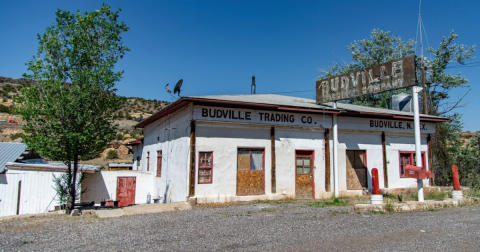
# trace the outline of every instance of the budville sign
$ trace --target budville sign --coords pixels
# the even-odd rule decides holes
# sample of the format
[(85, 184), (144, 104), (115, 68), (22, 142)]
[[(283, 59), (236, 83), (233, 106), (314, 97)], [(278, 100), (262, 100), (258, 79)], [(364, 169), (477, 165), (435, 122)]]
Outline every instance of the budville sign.
[(322, 103), (339, 100), (347, 99), (384, 92), (390, 90), (405, 88), (416, 84), (415, 61), (415, 55), (414, 55), (388, 62), (341, 75), (321, 80), (316, 81), (317, 103)]

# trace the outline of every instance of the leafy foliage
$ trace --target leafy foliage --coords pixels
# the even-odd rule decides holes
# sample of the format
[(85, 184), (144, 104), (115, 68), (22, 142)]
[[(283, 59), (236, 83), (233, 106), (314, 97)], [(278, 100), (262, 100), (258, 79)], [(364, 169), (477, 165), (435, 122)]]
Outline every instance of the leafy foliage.
[[(68, 179), (70, 173), (66, 172), (57, 177), (54, 174), (52, 180), (54, 183), (54, 188), (58, 196), (58, 200), (61, 205), (66, 204), (68, 200), (69, 194), (69, 183)], [(84, 180), (86, 178), (85, 173), (80, 173), (76, 186), (76, 196), (75, 200), (78, 200), (80, 198), (80, 194), (86, 192), (87, 188), (85, 188), (81, 189), (81, 184)]]
[(75, 197), (76, 176), (78, 168), (78, 162), (80, 158), (97, 154), (103, 151), (115, 136), (116, 130), (113, 120), (116, 112), (121, 107), (121, 100), (115, 94), (114, 83), (120, 80), (123, 73), (114, 71), (114, 65), (129, 49), (123, 45), (120, 34), (130, 29), (122, 22), (118, 23), (118, 11), (112, 11), (108, 5), (102, 5), (100, 9), (90, 13), (85, 12), (82, 16), (79, 10), (75, 15), (65, 10), (57, 10), (56, 15), (56, 23), (46, 29), (44, 35), (38, 35), (39, 45), (36, 57), (26, 63), (27, 69), (32, 72), (24, 77), (37, 81), (21, 90), (22, 95), (15, 98), (15, 102), (20, 105), (15, 109), (26, 122), (22, 129), (26, 132), (25, 140), (30, 148), (38, 150), (45, 156), (51, 159), (63, 161), (68, 167), (68, 181), (70, 197), (68, 209), (72, 208)]
[[(450, 74), (445, 71), (450, 64), (455, 63), (462, 65), (467, 61), (475, 58), (476, 45), (468, 46), (454, 43), (459, 36), (452, 31), (448, 36), (443, 38), (438, 48), (428, 48), (428, 52), (432, 53), (431, 65), (427, 70), (426, 82), (431, 83), (426, 89), (428, 105), (428, 114), (444, 116), (456, 108), (463, 106), (461, 102), (463, 97), (453, 102), (448, 102), (450, 91), (456, 88), (465, 88), (469, 87), (467, 78), (459, 74)], [(369, 38), (353, 42), (345, 48), (351, 52), (353, 62), (341, 64), (337, 62), (333, 63), (327, 70), (320, 70), (322, 75), (318, 79), (327, 78), (379, 64), (407, 56), (414, 53), (415, 42), (411, 39), (405, 42), (399, 37), (395, 37), (389, 32), (374, 29)], [(451, 122), (437, 124), (436, 132), (432, 138), (433, 165), (435, 174), (435, 181), (437, 185), (446, 185), (451, 183), (451, 165), (462, 162), (462, 153), (467, 151), (458, 146), (459, 140), (458, 133), (462, 130), (461, 114), (447, 115)], [(373, 107), (386, 108), (388, 104), (388, 99), (394, 93), (412, 93), (407, 88), (357, 98), (345, 101), (349, 103)], [(468, 177), (476, 181), (472, 176), (477, 176), (469, 173)], [(466, 165), (471, 167), (471, 162)], [(422, 72), (418, 68), (417, 73)]]
[(119, 157), (118, 152), (116, 150), (112, 149), (108, 151), (106, 157), (108, 159), (115, 159)]

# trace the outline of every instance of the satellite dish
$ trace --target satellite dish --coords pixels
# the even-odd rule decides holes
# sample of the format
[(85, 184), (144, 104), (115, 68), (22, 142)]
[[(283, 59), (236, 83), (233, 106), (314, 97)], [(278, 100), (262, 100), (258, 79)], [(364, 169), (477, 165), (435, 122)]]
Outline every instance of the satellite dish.
[(183, 79), (180, 79), (177, 83), (174, 88), (174, 94), (177, 94), (177, 92), (179, 97), (180, 97), (181, 87), (183, 83)]
[(172, 94), (172, 92), (169, 88), (169, 84), (168, 82), (165, 86), (165, 88), (169, 94)]

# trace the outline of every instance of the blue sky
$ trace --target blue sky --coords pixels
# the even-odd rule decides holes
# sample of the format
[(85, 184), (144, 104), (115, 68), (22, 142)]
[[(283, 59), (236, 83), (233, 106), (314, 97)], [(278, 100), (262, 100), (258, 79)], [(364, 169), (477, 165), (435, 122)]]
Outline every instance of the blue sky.
[[(320, 74), (317, 68), (326, 68), (334, 61), (351, 62), (350, 53), (345, 49), (352, 41), (367, 38), (374, 28), (390, 31), (405, 40), (416, 37), (419, 1), (247, 1), (113, 1), (104, 1), (115, 9), (121, 6), (120, 20), (125, 22), (131, 29), (123, 35), (124, 43), (132, 49), (116, 66), (118, 70), (124, 70), (123, 80), (117, 84), (118, 95), (172, 101), (164, 88), (166, 82), (173, 86), (180, 78), (184, 79), (182, 95), (187, 96), (226, 94), (249, 94), (252, 74), (256, 76), (257, 93), (277, 93), (308, 98), (315, 98), (315, 80)], [(44, 33), (46, 27), (54, 23), (57, 8), (71, 10), (91, 11), (100, 8), (102, 1), (20, 1), (0, 0), (0, 76), (19, 78), (26, 72), (25, 63), (35, 54), (38, 43), (35, 34)], [(448, 35), (454, 28), (459, 37), (456, 43), (468, 45), (478, 44), (480, 37), (478, 30), (480, 23), (480, 1), (468, 0), (460, 2), (423, 0), (421, 13), (428, 37), (428, 46), (437, 47), (442, 37)], [(452, 73), (460, 72), (470, 80), (471, 91), (464, 101), (470, 105), (454, 112), (463, 113), (464, 131), (480, 131), (480, 118), (476, 113), (479, 103), (477, 98), (480, 94), (480, 66), (448, 69)], [(451, 92), (452, 101), (465, 93), (468, 89)], [(479, 62), (478, 58), (471, 62)]]

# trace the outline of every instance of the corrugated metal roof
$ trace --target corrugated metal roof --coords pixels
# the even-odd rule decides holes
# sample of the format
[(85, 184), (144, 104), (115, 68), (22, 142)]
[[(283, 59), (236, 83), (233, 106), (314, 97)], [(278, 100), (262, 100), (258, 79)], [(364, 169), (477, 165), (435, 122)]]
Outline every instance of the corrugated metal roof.
[[(232, 101), (258, 103), (283, 106), (289, 106), (316, 109), (333, 109), (333, 102), (316, 104), (316, 100), (312, 99), (272, 94), (250, 94), (248, 95), (223, 95), (201, 96), (196, 96), (192, 98), (210, 99)], [(399, 111), (387, 109), (368, 107), (337, 102), (337, 109), (346, 110), (352, 112), (386, 114), (405, 116), (413, 116), (413, 113)], [(432, 118), (445, 119), (442, 117), (421, 114), (421, 117), (428, 118)]]
[(4, 142), (0, 143), (0, 173), (3, 173), (5, 170), (5, 166), (7, 162), (13, 162), (27, 149), (27, 145), (24, 143), (7, 143)]
[[(8, 166), (8, 169), (33, 170), (57, 171), (66, 171), (68, 167), (62, 162), (50, 162), (38, 164), (30, 163), (9, 162), (5, 164)], [(78, 164), (78, 171), (81, 172), (87, 172), (91, 173), (100, 171), (103, 167), (102, 165), (101, 165)]]

